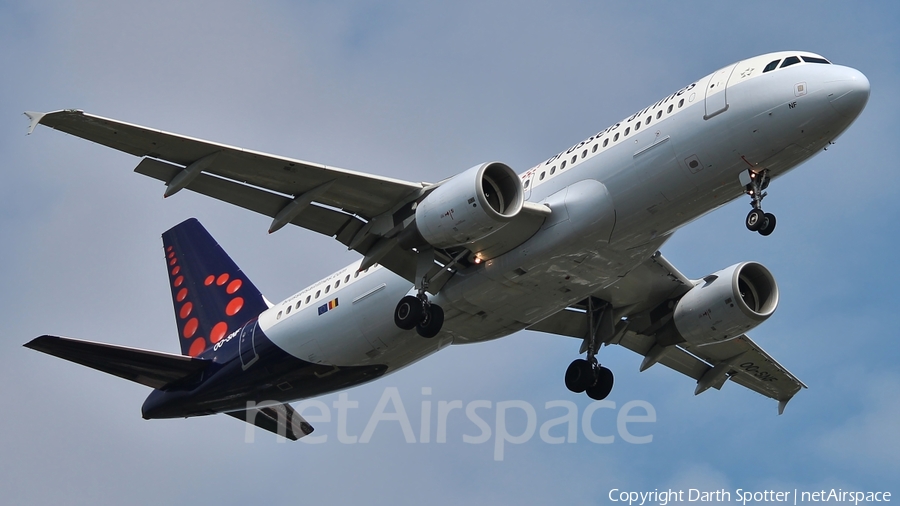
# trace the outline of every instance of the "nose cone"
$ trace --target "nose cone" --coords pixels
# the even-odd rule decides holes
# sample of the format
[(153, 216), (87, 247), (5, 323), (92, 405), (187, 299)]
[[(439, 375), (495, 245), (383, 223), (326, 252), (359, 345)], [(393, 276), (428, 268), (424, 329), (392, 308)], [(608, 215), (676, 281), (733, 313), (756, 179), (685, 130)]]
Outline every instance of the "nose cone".
[(827, 83), (830, 89), (830, 101), (833, 107), (840, 115), (850, 119), (855, 119), (864, 108), (868, 100), (870, 92), (870, 85), (866, 76), (857, 70), (847, 67), (835, 67), (835, 79)]

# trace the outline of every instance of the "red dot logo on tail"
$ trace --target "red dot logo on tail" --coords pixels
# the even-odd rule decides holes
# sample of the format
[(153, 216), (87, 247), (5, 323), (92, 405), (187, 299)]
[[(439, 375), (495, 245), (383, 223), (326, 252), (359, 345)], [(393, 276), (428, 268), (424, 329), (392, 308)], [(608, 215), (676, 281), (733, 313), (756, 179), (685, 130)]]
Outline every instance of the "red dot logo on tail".
[(193, 317), (186, 323), (183, 329), (183, 334), (184, 338), (188, 339), (194, 336), (199, 326), (199, 322), (197, 318)]
[(226, 311), (225, 311), (228, 316), (233, 316), (239, 312), (243, 306), (244, 302), (242, 297), (236, 297), (230, 301), (226, 307)]
[(199, 337), (192, 342), (188, 352), (190, 357), (196, 357), (200, 355), (204, 351), (206, 347), (206, 343), (205, 338)]
[(212, 343), (216, 343), (222, 339), (225, 335), (228, 329), (226, 322), (218, 322), (212, 329), (210, 333), (210, 340)]

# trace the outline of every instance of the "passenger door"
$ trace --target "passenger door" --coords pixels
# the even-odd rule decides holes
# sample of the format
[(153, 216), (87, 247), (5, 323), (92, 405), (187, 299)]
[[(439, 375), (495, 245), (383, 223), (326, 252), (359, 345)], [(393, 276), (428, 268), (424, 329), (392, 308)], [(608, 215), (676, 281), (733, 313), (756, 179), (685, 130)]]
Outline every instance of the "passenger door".
[(731, 75), (738, 63), (735, 63), (716, 72), (709, 81), (706, 88), (705, 103), (705, 109), (706, 113), (703, 119), (709, 119), (723, 112), (728, 109), (727, 94), (727, 85)]

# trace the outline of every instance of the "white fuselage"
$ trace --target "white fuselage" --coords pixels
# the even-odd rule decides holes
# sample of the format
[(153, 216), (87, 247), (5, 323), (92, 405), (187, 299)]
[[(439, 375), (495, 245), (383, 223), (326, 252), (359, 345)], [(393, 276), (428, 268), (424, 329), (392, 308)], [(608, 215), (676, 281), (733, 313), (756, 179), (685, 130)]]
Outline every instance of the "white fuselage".
[[(405, 279), (378, 265), (358, 273), (358, 261), (261, 313), (259, 325), (272, 342), (297, 358), (315, 363), (341, 366), (385, 364), (392, 372), (451, 344), (477, 342), (505, 336), (534, 324), (597, 291), (611, 287), (621, 277), (651, 256), (677, 228), (744, 194), (741, 173), (764, 168), (775, 178), (822, 150), (852, 123), (859, 111), (854, 90), (866, 78), (852, 68), (827, 64), (803, 63), (762, 73), (769, 61), (807, 52), (788, 52), (763, 55), (736, 63), (701, 79), (521, 174), (527, 201), (548, 205), (553, 211), (536, 234), (511, 251), (456, 273), (432, 300), (445, 309), (445, 322), (441, 333), (431, 340), (395, 327), (392, 310), (401, 297), (416, 290)], [(614, 307), (628, 307), (634, 294), (623, 294), (620, 300), (610, 300)]]

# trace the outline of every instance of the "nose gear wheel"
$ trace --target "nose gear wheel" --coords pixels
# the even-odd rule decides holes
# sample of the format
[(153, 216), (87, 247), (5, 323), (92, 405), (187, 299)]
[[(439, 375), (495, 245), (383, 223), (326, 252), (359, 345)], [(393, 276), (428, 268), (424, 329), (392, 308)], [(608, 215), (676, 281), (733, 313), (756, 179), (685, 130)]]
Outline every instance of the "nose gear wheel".
[(757, 172), (749, 171), (750, 181), (745, 187), (745, 191), (751, 198), (751, 205), (753, 208), (746, 217), (745, 224), (748, 230), (757, 232), (761, 235), (766, 236), (770, 235), (774, 230), (776, 224), (776, 220), (773, 214), (764, 212), (761, 205), (762, 201), (767, 195), (765, 191), (769, 184), (770, 180), (767, 169)]

